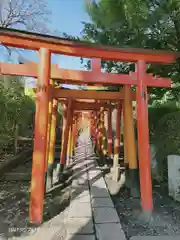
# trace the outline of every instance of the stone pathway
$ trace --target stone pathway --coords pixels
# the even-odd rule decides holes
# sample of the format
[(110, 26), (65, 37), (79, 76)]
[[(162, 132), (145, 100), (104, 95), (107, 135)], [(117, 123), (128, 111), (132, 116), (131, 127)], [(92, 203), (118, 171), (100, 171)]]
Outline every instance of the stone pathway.
[(72, 182), (71, 193), (71, 200), (67, 220), (66, 218), (67, 236), (67, 240), (82, 240), (80, 239), (89, 240), (93, 240), (97, 239), (102, 240), (124, 240), (126, 239), (123, 231), (121, 227), (120, 221), (110, 196), (101, 171), (98, 168), (91, 144), (88, 141), (88, 132), (83, 132), (78, 140), (85, 145), (84, 147), (77, 149), (76, 154), (78, 155), (84, 152), (86, 158), (81, 160), (76, 160), (75, 164), (73, 168), (74, 173), (74, 177)]
[(78, 162), (74, 167), (74, 170), (76, 173), (75, 177), (72, 183), (71, 200), (68, 216), (66, 224), (68, 231), (69, 239), (73, 240), (78, 239), (96, 239), (95, 236), (99, 239), (106, 240), (112, 239), (113, 240), (125, 240), (125, 236), (121, 228), (120, 221), (115, 208), (111, 199), (104, 180), (101, 172), (98, 168), (92, 156), (90, 160), (89, 157), (87, 160)]
[[(69, 207), (63, 212), (41, 226), (35, 234), (27, 237), (19, 237), (18, 239), (37, 240), (41, 239), (48, 240), (98, 240), (124, 240), (126, 239), (123, 231), (121, 227), (120, 221), (106, 186), (102, 173), (98, 168), (91, 144), (87, 140), (88, 138), (87, 133), (82, 133), (79, 139), (79, 141), (85, 145), (81, 148), (77, 148), (76, 155), (82, 156), (78, 159), (77, 156), (73, 165), (73, 178), (70, 193), (71, 198)], [(82, 154), (84, 151), (84, 157)]]

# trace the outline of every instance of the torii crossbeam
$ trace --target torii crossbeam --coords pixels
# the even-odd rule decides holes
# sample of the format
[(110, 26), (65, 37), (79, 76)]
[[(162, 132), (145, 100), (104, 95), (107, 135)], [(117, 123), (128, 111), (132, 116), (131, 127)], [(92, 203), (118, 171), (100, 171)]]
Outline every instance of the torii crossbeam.
[[(101, 63), (99, 59), (92, 59), (92, 71), (85, 71), (66, 69), (62, 69), (55, 65), (51, 65), (51, 79), (58, 79), (60, 83), (79, 84), (77, 85), (88, 84), (86, 85), (103, 84), (104, 86), (113, 85), (119, 85), (123, 84), (130, 85), (137, 85), (137, 73), (124, 74), (106, 73), (101, 73)], [(31, 63), (20, 64), (16, 64), (0, 63), (0, 73), (6, 75), (15, 75), (20, 76), (33, 77), (38, 78), (38, 65), (34, 63), (30, 62)], [(158, 78), (154, 77), (150, 74), (146, 74), (145, 82), (147, 86), (156, 87), (171, 87), (171, 81), (166, 78)]]

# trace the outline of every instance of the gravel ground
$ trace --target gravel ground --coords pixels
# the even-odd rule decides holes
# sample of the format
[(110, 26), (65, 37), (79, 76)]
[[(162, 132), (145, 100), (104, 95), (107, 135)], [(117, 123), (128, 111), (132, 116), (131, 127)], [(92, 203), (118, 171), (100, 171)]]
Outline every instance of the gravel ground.
[(146, 236), (180, 236), (180, 203), (177, 203), (168, 196), (167, 192), (168, 194), (167, 188), (163, 189), (158, 186), (154, 186), (153, 190), (154, 210), (151, 218), (147, 219), (142, 213), (140, 206), (140, 200), (131, 198), (128, 193), (127, 189), (122, 189), (118, 196), (112, 197), (116, 208), (120, 218), (123, 229), (128, 239), (132, 236), (139, 236), (137, 235)]

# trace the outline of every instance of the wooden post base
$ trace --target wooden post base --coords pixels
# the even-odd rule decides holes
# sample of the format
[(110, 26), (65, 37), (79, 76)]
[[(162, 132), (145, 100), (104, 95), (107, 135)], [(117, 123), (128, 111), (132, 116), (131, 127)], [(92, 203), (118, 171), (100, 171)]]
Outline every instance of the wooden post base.
[(130, 193), (131, 197), (136, 198), (140, 198), (140, 191), (139, 178), (139, 174), (138, 169), (127, 169), (126, 172), (126, 184), (125, 182), (126, 187), (130, 190)]

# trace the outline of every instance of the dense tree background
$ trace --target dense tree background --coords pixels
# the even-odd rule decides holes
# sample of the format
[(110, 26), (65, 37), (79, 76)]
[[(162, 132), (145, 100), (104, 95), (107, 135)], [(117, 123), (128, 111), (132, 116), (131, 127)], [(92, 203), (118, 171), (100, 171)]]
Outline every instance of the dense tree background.
[[(180, 51), (180, 0), (117, 0), (115, 1), (101, 0), (99, 1), (91, 1), (93, 2), (86, 1), (86, 8), (92, 22), (90, 23), (84, 23), (83, 39), (90, 42), (107, 45), (113, 45), (117, 47), (131, 47), (142, 48), (159, 49), (175, 51)], [(156, 100), (169, 99), (179, 100), (180, 80), (180, 61), (171, 65), (148, 65), (148, 71), (163, 77), (170, 77), (173, 81), (173, 88), (169, 89), (153, 88), (149, 89), (152, 101)], [(120, 73), (126, 73), (134, 69), (134, 65), (132, 64), (108, 61), (103, 63), (103, 67), (109, 72), (114, 71)]]

